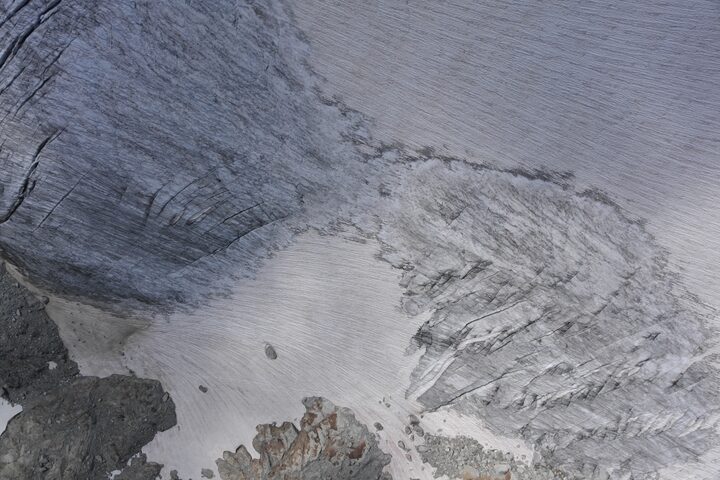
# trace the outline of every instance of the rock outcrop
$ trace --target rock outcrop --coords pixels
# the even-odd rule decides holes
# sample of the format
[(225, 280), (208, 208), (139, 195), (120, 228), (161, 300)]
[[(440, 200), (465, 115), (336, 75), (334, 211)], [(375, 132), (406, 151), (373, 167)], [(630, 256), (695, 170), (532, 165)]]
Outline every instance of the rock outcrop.
[(46, 314), (44, 301), (34, 297), (8, 273), (4, 264), (0, 262), (0, 378), (1, 396), (13, 403), (22, 404), (67, 381), (78, 374), (78, 365), (69, 359), (68, 352), (59, 335), (57, 327)]
[[(43, 300), (35, 298), (9, 275), (4, 266), (0, 265), (0, 356), (0, 380), (3, 384), (2, 395), (5, 399), (22, 405), (24, 410), (11, 419), (0, 437), (0, 480), (25, 480), (46, 479), (69, 480), (106, 480), (108, 472), (124, 469), (129, 459), (154, 437), (157, 432), (166, 430), (176, 424), (175, 405), (158, 381), (118, 375), (103, 378), (79, 376), (77, 365), (70, 359), (56, 327), (45, 313)], [(121, 478), (137, 480), (154, 480), (162, 466), (136, 458)]]
[(253, 446), (260, 454), (259, 459), (253, 459), (245, 446), (240, 446), (235, 453), (224, 451), (223, 458), (216, 461), (222, 480), (311, 480), (332, 479), (355, 480), (390, 480), (389, 475), (383, 473), (383, 469), (390, 461), (390, 456), (381, 451), (373, 434), (363, 425), (358, 422), (350, 410), (333, 405), (330, 401), (317, 397), (303, 399), (306, 410), (298, 428), (288, 421), (279, 426), (274, 424), (257, 426), (258, 433), (253, 442)]
[(23, 412), (13, 418), (0, 438), (0, 479), (12, 480), (43, 478), (104, 480), (109, 472), (124, 468), (129, 459), (154, 437), (156, 432), (166, 430), (175, 424), (174, 406), (171, 400), (162, 402), (163, 392), (160, 382), (117, 375), (105, 378), (79, 377), (23, 406)]
[(121, 471), (118, 475), (114, 477), (114, 480), (154, 480), (160, 476), (163, 465), (153, 462), (148, 462), (146, 455), (142, 454), (130, 459), (130, 464)]

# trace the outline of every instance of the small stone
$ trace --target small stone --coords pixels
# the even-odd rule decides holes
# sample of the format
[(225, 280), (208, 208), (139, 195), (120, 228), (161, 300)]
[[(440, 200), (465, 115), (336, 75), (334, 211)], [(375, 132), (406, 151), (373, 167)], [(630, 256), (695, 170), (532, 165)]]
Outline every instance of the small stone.
[(177, 470), (171, 470), (170, 473), (170, 479), (173, 480), (180, 480)]
[(167, 402), (170, 396), (169, 395), (166, 391), (162, 396), (162, 402)]
[(424, 436), (424, 429), (418, 425), (417, 424), (414, 428), (414, 431), (417, 436), (422, 437)]
[(214, 474), (212, 470), (208, 469), (202, 469), (201, 472), (201, 476), (204, 478), (212, 479), (214, 476)]
[(397, 444), (399, 448), (401, 448), (403, 450), (407, 450), (405, 443), (401, 440), (399, 440)]
[(20, 317), (22, 313), (20, 308), (19, 308), (17, 309), (16, 310), (15, 315), (18, 317)]
[(412, 414), (408, 416), (410, 424), (410, 425), (415, 426), (419, 425), (420, 421), (416, 415)]
[(51, 370), (51, 371), (56, 369), (58, 365), (57, 363), (53, 361), (49, 361), (48, 364), (48, 369)]
[(412, 457), (408, 452), (405, 456), (408, 461), (412, 461)]
[(199, 385), (199, 389), (202, 393), (206, 393), (208, 392), (208, 388), (207, 387), (203, 385)]
[(277, 353), (273, 346), (269, 344), (266, 344), (265, 349), (265, 353), (268, 359), (274, 360), (277, 359)]
[(379, 431), (382, 431), (384, 429), (383, 425), (379, 422), (375, 422), (374, 425), (375, 429)]
[(50, 460), (46, 455), (42, 454), (39, 459), (39, 464), (40, 470), (44, 472), (45, 471), (49, 470), (50, 466)]
[(428, 451), (429, 450), (428, 446), (424, 445), (418, 445), (416, 448), (416, 450), (420, 453), (424, 453)]
[(404, 431), (405, 431), (406, 434), (409, 435), (412, 433), (412, 429), (408, 426), (406, 426)]

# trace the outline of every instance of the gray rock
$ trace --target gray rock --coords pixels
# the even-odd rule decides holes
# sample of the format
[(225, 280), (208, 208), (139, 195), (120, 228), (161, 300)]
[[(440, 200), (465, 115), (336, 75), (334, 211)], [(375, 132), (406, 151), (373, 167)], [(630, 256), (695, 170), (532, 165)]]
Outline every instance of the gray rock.
[(277, 353), (273, 346), (269, 344), (268, 343), (265, 347), (265, 354), (267, 358), (273, 360), (277, 359)]
[(160, 473), (163, 467), (163, 465), (153, 462), (147, 462), (147, 458), (145, 454), (140, 454), (140, 455), (131, 459), (130, 465), (124, 468), (121, 473), (114, 477), (115, 480), (154, 480), (160, 477)]
[(44, 309), (31, 307), (39, 304), (25, 288), (17, 285), (5, 269), (4, 265), (0, 265), (0, 379), (4, 397), (23, 406), (23, 411), (11, 420), (0, 438), (0, 478), (16, 480), (43, 478), (71, 479), (82, 478), (104, 478), (107, 471), (126, 467), (118, 478), (124, 480), (150, 480), (156, 478), (162, 466), (146, 460), (144, 456), (133, 459), (130, 466), (125, 467), (126, 461), (158, 432), (175, 424), (174, 404), (156, 381), (117, 376), (102, 379), (78, 376), (78, 366), (70, 360), (55, 325), (47, 316)]
[(214, 477), (214, 473), (212, 470), (208, 469), (202, 469), (201, 472), (201, 476), (204, 478), (212, 479)]
[[(0, 438), (0, 477), (21, 480), (38, 478), (38, 466), (44, 473), (44, 478), (105, 480), (107, 472), (122, 469), (131, 457), (153, 438), (156, 432), (168, 429), (176, 423), (173, 401), (162, 402), (162, 389), (158, 381), (116, 375), (107, 378), (79, 377), (24, 404), (23, 411), (11, 420)], [(156, 465), (143, 466), (139, 465), (127, 474), (129, 479), (139, 471), (155, 471)]]
[[(44, 310), (30, 308), (36, 301), (24, 287), (18, 288), (13, 278), (7, 271), (4, 264), (0, 264), (0, 360), (0, 383), (3, 387), (2, 396), (11, 402), (22, 404), (43, 393), (60, 385), (78, 374), (77, 364), (69, 359), (67, 351), (59, 335), (57, 327), (48, 317)], [(56, 368), (47, 368), (52, 361)], [(23, 310), (25, 314), (17, 314)]]

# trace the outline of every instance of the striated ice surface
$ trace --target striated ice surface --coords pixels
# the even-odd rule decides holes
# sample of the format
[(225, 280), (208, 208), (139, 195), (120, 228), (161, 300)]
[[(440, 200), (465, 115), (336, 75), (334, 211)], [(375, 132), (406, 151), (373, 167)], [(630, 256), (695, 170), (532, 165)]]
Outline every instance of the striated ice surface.
[[(378, 447), (393, 458), (386, 470), (396, 478), (434, 478), (433, 468), (410, 450), (420, 435), (407, 426), (408, 414), (423, 416), (423, 428), (432, 435), (465, 436), (558, 469), (573, 477), (596, 479), (718, 478), (718, 312), (688, 289), (675, 263), (679, 243), (668, 240), (684, 227), (713, 222), (706, 198), (714, 186), (713, 153), (717, 145), (714, 76), (715, 8), (709, 4), (607, 6), (593, 2), (537, 9), (501, 3), (451, 19), (442, 5), (366, 7), (368, 13), (396, 12), (367, 31), (383, 33), (371, 42), (342, 22), (336, 24), (337, 52), (353, 52), (330, 73), (360, 78), (344, 101), (331, 95), (345, 87), (327, 74), (327, 47), (314, 26), (306, 37), (285, 2), (98, 2), (64, 0), (4, 3), (0, 23), (0, 252), (51, 297), (47, 310), (84, 375), (131, 373), (160, 380), (177, 406), (178, 426), (157, 436), (145, 449), (148, 458), (189, 479), (210, 468), (223, 451), (251, 444), (256, 425), (299, 418), (301, 398), (318, 395), (347, 408), (368, 428), (378, 422)], [(458, 56), (449, 77), (434, 75), (463, 40), (476, 50)], [(713, 258), (699, 234), (684, 249), (700, 261)], [(370, 84), (385, 92), (368, 105), (356, 94)], [(401, 40), (420, 36), (428, 45), (412, 54)], [(400, 70), (380, 73), (399, 54), (408, 58)], [(661, 203), (678, 201), (679, 212), (663, 218)], [(435, 28), (429, 33), (410, 26), (418, 15)], [(689, 204), (697, 206), (698, 216), (679, 223)], [(657, 234), (664, 218), (673, 218), (667, 238)], [(343, 14), (335, 4), (317, 22)], [(383, 56), (372, 57), (374, 42), (386, 44)], [(311, 3), (296, 16), (307, 26)], [(701, 194), (685, 196), (693, 182)], [(449, 98), (428, 94), (446, 88)], [(468, 23), (459, 30), (436, 26)], [(479, 60), (467, 70), (463, 58)]]
[(561, 2), (462, 0), (384, 0), (380, 2), (331, 2), (324, 0), (291, 0), (295, 17), (310, 41), (310, 63), (325, 80), (323, 90), (373, 118), (375, 137), (388, 143), (399, 141), (417, 149), (430, 145), (441, 153), (509, 167), (542, 168), (574, 172), (580, 183), (604, 189), (625, 208), (649, 221), (648, 230), (673, 254), (669, 261), (686, 272), (686, 281), (711, 304), (720, 306), (720, 209), (716, 208), (720, 191), (720, 89), (720, 4), (714, 0), (685, 0), (655, 1), (573, 0)]

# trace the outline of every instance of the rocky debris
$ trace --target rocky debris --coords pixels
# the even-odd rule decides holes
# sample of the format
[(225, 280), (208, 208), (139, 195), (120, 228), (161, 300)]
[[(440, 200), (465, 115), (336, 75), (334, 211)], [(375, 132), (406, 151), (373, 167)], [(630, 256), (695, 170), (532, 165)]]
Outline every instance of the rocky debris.
[(456, 437), (452, 438), (427, 434), (425, 438), (425, 443), (416, 448), (423, 462), (427, 463), (435, 468), (434, 474), (436, 478), (446, 476), (451, 479), (474, 480), (578, 480), (582, 477), (574, 477), (557, 470), (541, 465), (529, 466), (523, 462), (516, 461), (512, 455), (495, 450), (487, 450), (475, 440), (467, 437)]
[[(106, 478), (107, 472), (124, 468), (130, 458), (154, 437), (156, 432), (166, 430), (174, 425), (176, 421), (173, 401), (162, 402), (163, 387), (157, 381), (117, 375), (105, 378), (79, 377), (24, 404), (22, 412), (11, 420), (0, 438), (0, 479), (25, 479), (46, 478), (74, 480), (80, 478), (91, 480)], [(130, 465), (133, 473), (154, 468)]]
[(160, 477), (160, 473), (164, 465), (153, 462), (147, 462), (147, 458), (145, 454), (139, 454), (141, 455), (131, 458), (130, 465), (124, 468), (121, 473), (114, 477), (114, 480), (154, 480)]
[(212, 470), (208, 469), (203, 469), (202, 468), (201, 473), (202, 478), (212, 479), (214, 477), (214, 473)]
[(409, 425), (406, 425), (404, 430), (407, 436), (408, 434), (411, 440), (414, 440), (415, 436), (422, 437), (424, 436), (424, 429), (420, 425), (420, 419), (416, 415), (412, 414), (408, 416)]
[(202, 393), (206, 393), (208, 392), (208, 388), (207, 387), (203, 385), (199, 385), (198, 388)]
[(265, 354), (267, 358), (273, 360), (277, 359), (277, 353), (275, 349), (272, 345), (268, 344), (266, 344), (265, 349)]
[(374, 426), (377, 431), (381, 431), (385, 428), (383, 426), (380, 422), (375, 422), (374, 425)]
[(0, 383), (2, 396), (12, 403), (22, 404), (50, 389), (54, 388), (78, 374), (77, 364), (69, 359), (67, 351), (59, 335), (57, 327), (47, 315), (44, 309), (44, 303), (35, 299), (28, 290), (17, 284), (13, 277), (7, 271), (4, 263), (0, 263)]
[(217, 462), (221, 480), (316, 480), (331, 479), (354, 480), (377, 480), (390, 478), (383, 470), (390, 461), (390, 456), (380, 450), (373, 434), (364, 426), (357, 421), (349, 409), (335, 406), (328, 400), (317, 397), (310, 397), (303, 400), (306, 411), (300, 422), (300, 429), (288, 421), (280, 425), (261, 425), (257, 427), (258, 433), (253, 441), (253, 446), (260, 454), (260, 459), (253, 459), (245, 446), (240, 446), (235, 453), (226, 451)]

